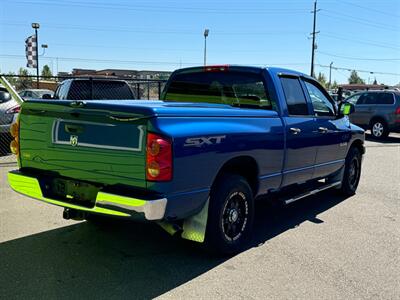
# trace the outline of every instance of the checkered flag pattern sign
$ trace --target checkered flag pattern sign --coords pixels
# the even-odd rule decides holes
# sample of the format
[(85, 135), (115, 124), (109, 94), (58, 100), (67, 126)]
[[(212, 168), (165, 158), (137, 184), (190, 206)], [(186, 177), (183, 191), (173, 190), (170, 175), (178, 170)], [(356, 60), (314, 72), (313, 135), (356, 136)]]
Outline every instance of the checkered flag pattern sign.
[(25, 49), (27, 61), (27, 67), (30, 68), (36, 68), (37, 64), (37, 42), (36, 35), (31, 35), (33, 36), (29, 36), (25, 41)]

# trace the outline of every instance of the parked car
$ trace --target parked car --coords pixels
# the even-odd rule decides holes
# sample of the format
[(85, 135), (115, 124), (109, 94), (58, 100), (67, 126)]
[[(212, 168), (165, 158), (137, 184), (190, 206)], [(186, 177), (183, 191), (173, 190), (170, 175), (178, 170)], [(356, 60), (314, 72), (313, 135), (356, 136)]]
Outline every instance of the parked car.
[(357, 93), (346, 99), (346, 101), (355, 105), (355, 112), (350, 117), (352, 122), (367, 130), (370, 130), (373, 137), (378, 139), (387, 137), (390, 132), (400, 132), (400, 92), (393, 90), (383, 90), (379, 91), (366, 91)]
[(364, 151), (364, 130), (350, 123), (346, 114), (351, 113), (353, 106), (347, 102), (337, 109), (334, 102), (316, 80), (307, 75), (286, 69), (227, 66), (208, 66), (177, 70), (170, 77), (162, 94), (162, 101), (62, 101), (31, 100), (23, 103), (19, 122), (15, 126), (14, 150), (19, 160), (19, 169), (9, 173), (9, 183), (15, 191), (39, 200), (64, 207), (64, 218), (80, 219), (99, 214), (156, 221), (169, 232), (179, 234), (186, 239), (204, 243), (209, 249), (224, 253), (236, 253), (247, 245), (251, 236), (255, 211), (254, 199), (265, 199), (264, 195), (273, 195), (276, 200), (288, 204), (327, 189), (336, 189), (346, 196), (354, 195), (360, 178), (362, 158)]
[(8, 93), (7, 89), (0, 84), (0, 155), (6, 154), (10, 152), (10, 148), (9, 146), (12, 139), (10, 132), (10, 127), (12, 123), (16, 120), (20, 107), (17, 101), (13, 99), (10, 93)]
[(23, 90), (18, 93), (24, 100), (35, 99), (39, 99), (43, 98), (44, 94), (48, 96), (44, 98), (49, 98), (53, 97), (54, 93), (53, 91), (46, 89), (25, 89), (27, 90)]
[(76, 78), (74, 79), (68, 79), (63, 81), (57, 88), (53, 98), (61, 100), (103, 100), (110, 99), (119, 100), (134, 99), (136, 98), (134, 93), (127, 82), (123, 80), (98, 78)]

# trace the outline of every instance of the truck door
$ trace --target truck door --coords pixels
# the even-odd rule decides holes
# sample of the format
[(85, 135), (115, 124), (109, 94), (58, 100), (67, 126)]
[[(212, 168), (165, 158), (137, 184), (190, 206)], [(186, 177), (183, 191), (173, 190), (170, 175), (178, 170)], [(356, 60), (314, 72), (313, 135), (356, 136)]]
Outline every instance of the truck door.
[(347, 144), (351, 137), (348, 119), (345, 117), (337, 119), (334, 104), (323, 88), (317, 83), (308, 79), (303, 80), (307, 95), (312, 105), (316, 126), (316, 133), (318, 136), (317, 154), (314, 169), (313, 178), (321, 178), (329, 175), (340, 169), (344, 162), (346, 154)]
[(285, 124), (286, 138), (286, 155), (283, 170), (283, 177), (282, 186), (285, 186), (296, 183), (302, 183), (312, 178), (314, 165), (316, 156), (317, 135), (314, 117), (311, 113), (311, 108), (306, 99), (302, 86), (298, 77), (285, 76), (281, 76), (280, 79), (286, 103), (286, 108), (284, 114), (283, 120)]

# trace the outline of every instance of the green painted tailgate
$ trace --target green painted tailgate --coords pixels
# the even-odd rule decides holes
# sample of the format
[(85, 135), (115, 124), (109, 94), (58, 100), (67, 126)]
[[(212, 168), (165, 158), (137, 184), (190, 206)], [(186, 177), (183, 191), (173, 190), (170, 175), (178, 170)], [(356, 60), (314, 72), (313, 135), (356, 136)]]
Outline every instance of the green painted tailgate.
[(55, 100), (54, 104), (36, 102), (24, 102), (20, 116), (20, 139), (21, 167), (54, 172), (59, 175), (76, 179), (105, 184), (121, 184), (139, 187), (145, 187), (145, 161), (146, 117), (123, 112), (95, 109), (69, 107), (65, 105), (59, 105)]

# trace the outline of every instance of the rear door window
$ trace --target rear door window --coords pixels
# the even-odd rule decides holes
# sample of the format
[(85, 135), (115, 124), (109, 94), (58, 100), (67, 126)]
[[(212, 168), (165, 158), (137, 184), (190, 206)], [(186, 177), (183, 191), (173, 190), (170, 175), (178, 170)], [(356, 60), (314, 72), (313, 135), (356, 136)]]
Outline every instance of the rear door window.
[(284, 77), (279, 78), (281, 81), (286, 100), (289, 115), (309, 115), (308, 105), (302, 88), (300, 82), (298, 78)]
[(387, 93), (378, 93), (376, 99), (377, 97), (377, 104), (384, 104), (389, 105), (394, 104), (394, 99), (393, 94), (389, 93), (385, 92)]

